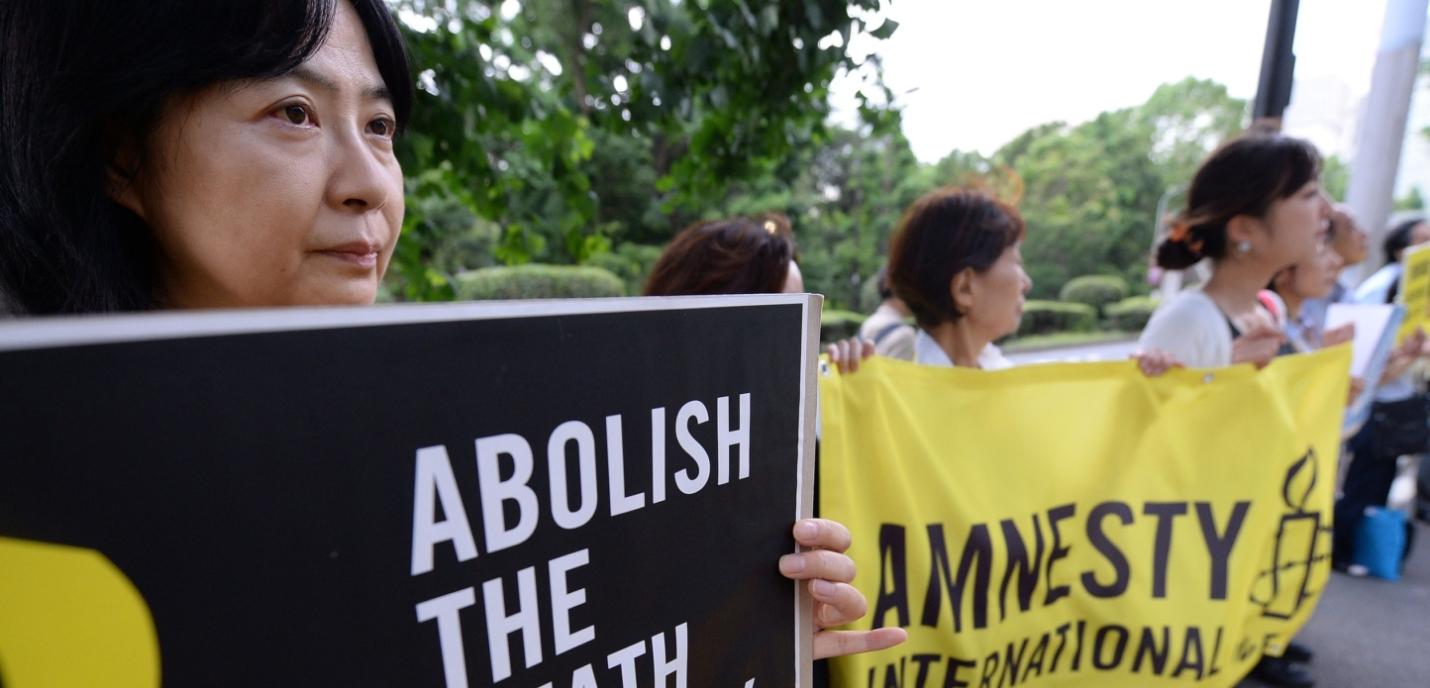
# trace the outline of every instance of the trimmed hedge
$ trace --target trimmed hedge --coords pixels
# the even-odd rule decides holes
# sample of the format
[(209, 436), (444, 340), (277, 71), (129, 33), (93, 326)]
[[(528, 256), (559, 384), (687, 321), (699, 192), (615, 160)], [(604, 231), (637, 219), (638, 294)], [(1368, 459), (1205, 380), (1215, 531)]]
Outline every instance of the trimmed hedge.
[(1101, 313), (1106, 306), (1126, 299), (1128, 295), (1128, 285), (1123, 278), (1111, 275), (1089, 275), (1074, 278), (1067, 282), (1060, 291), (1059, 297), (1061, 301), (1088, 305)]
[(583, 264), (608, 270), (619, 277), (624, 281), (626, 293), (630, 295), (640, 295), (644, 288), (644, 284), (652, 268), (662, 251), (662, 247), (658, 246), (628, 243), (624, 243), (614, 251), (597, 254), (587, 259)]
[(610, 271), (598, 267), (533, 264), (490, 267), (459, 273), (455, 279), (455, 291), (460, 300), (488, 300), (614, 297), (625, 296), (625, 287), (621, 279)]
[(830, 343), (857, 335), (860, 327), (867, 316), (861, 313), (835, 309), (824, 309), (821, 314), (820, 335), (821, 342)]
[(1092, 331), (1097, 327), (1097, 313), (1093, 307), (1085, 304), (1050, 301), (1030, 300), (1025, 303), (1023, 315), (1016, 336), (1023, 336), (1047, 334), (1057, 332)]
[(1159, 302), (1151, 296), (1138, 296), (1124, 299), (1106, 307), (1105, 312), (1107, 321), (1115, 330), (1133, 333), (1143, 330), (1157, 307)]

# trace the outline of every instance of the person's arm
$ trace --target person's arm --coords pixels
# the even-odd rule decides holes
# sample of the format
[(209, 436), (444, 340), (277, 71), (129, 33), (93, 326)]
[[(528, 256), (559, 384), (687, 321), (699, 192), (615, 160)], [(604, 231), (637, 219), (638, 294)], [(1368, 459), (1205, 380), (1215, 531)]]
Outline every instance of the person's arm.
[(1231, 354), (1231, 364), (1250, 363), (1261, 369), (1269, 364), (1276, 356), (1284, 339), (1284, 334), (1269, 318), (1262, 317), (1248, 319), (1237, 326), (1243, 333), (1233, 340)]

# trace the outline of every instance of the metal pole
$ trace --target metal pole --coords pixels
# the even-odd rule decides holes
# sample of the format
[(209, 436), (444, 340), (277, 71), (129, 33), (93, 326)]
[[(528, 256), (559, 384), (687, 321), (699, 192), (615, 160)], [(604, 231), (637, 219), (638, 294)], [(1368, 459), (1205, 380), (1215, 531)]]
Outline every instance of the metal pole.
[(1280, 129), (1282, 117), (1290, 101), (1294, 75), (1295, 58), (1293, 48), (1299, 5), (1299, 0), (1272, 0), (1257, 92), (1253, 104), (1252, 121), (1256, 124), (1276, 130)]
[(1358, 127), (1356, 152), (1352, 161), (1346, 201), (1370, 233), (1370, 254), (1366, 261), (1354, 268), (1356, 280), (1362, 279), (1384, 263), (1380, 248), (1393, 204), (1394, 187), (1405, 137), (1409, 109), (1419, 69), (1419, 57), (1424, 35), (1428, 0), (1387, 0), (1385, 18), (1365, 110)]

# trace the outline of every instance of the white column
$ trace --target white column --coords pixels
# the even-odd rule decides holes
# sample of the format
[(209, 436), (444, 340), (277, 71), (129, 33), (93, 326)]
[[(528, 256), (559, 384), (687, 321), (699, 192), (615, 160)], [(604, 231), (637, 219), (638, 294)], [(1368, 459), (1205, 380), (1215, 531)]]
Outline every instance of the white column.
[(1352, 162), (1346, 202), (1351, 206), (1370, 234), (1371, 253), (1367, 260), (1357, 268), (1357, 279), (1363, 279), (1384, 261), (1379, 249), (1393, 205), (1394, 188), (1406, 132), (1409, 109), (1419, 69), (1419, 58), (1425, 30), (1428, 0), (1387, 0), (1385, 18), (1365, 110), (1358, 127), (1356, 154)]

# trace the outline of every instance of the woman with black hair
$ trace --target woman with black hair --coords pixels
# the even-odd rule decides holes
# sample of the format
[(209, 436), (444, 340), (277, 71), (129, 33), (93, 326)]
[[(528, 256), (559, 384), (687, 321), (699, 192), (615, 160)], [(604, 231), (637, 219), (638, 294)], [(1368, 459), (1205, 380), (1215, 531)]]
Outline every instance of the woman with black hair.
[[(411, 76), (397, 27), (383, 0), (114, 1), (7, 0), (0, 4), (0, 253), (0, 301), (17, 314), (95, 313), (173, 308), (209, 308), (372, 303), (397, 241), (403, 218), (403, 178), (392, 144), (413, 103)], [(796, 523), (793, 536), (807, 551), (782, 557), (779, 568), (791, 579), (810, 581), (818, 627), (843, 625), (864, 615), (865, 599), (848, 583), (854, 575), (847, 530), (835, 523), (814, 519)], [(903, 640), (902, 630), (884, 629), (872, 632), (818, 632), (813, 640), (816, 657), (879, 649)]]
[(1228, 142), (1212, 153), (1195, 174), (1189, 191), (1187, 205), (1167, 238), (1157, 247), (1156, 264), (1167, 270), (1184, 270), (1207, 258), (1214, 264), (1212, 277), (1200, 288), (1182, 292), (1160, 308), (1145, 327), (1139, 343), (1146, 351), (1165, 352), (1175, 363), (1193, 367), (1220, 367), (1249, 361), (1263, 366), (1276, 355), (1284, 337), (1273, 316), (1262, 304), (1258, 295), (1277, 273), (1290, 266), (1312, 258), (1326, 230), (1329, 207), (1319, 187), (1320, 156), (1310, 143), (1280, 135), (1252, 134)]
[(647, 296), (782, 293), (800, 293), (804, 291), (804, 282), (799, 268), (791, 224), (786, 216), (777, 214), (698, 221), (680, 231), (664, 249), (652, 268), (643, 292)]
[[(1170, 365), (1221, 367), (1248, 362), (1263, 366), (1283, 350), (1284, 334), (1272, 309), (1263, 304), (1263, 289), (1282, 271), (1296, 264), (1314, 261), (1327, 231), (1330, 207), (1319, 186), (1320, 156), (1309, 142), (1274, 134), (1252, 133), (1223, 144), (1202, 163), (1191, 183), (1186, 206), (1167, 238), (1157, 247), (1156, 262), (1163, 269), (1182, 270), (1206, 259), (1213, 261), (1213, 275), (1201, 288), (1184, 291), (1158, 309), (1143, 331), (1139, 343), (1147, 353), (1141, 361), (1144, 371), (1154, 375)], [(1283, 657), (1263, 657), (1251, 674), (1274, 686), (1308, 687), (1314, 684), (1309, 675), (1292, 661), (1309, 660), (1310, 650), (1292, 642)]]
[(890, 288), (908, 307), (917, 322), (913, 356), (916, 363), (946, 367), (964, 367), (994, 370), (1012, 366), (993, 343), (1017, 330), (1032, 281), (1023, 269), (1020, 248), (1026, 229), (1017, 210), (979, 191), (945, 187), (920, 197), (905, 213), (890, 242), (887, 278)]
[(277, 0), (213, 3), (172, 0), (138, 4), (23, 0), (0, 5), (4, 57), (0, 65), (0, 231), (6, 250), (0, 254), (0, 282), (13, 310), (34, 315), (208, 307), (371, 302), (397, 239), (403, 213), (402, 174), (391, 145), (399, 122), (405, 121), (413, 101), (408, 67), (396, 26), (381, 0), (334, 3)]

